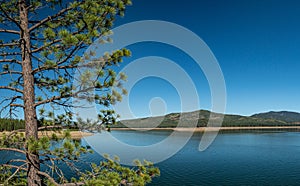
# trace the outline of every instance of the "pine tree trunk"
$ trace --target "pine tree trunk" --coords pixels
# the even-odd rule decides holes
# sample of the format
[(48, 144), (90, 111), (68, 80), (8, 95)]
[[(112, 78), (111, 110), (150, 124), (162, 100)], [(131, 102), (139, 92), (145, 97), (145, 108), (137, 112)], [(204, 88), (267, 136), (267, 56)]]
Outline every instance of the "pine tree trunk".
[[(25, 0), (20, 0), (19, 3), (20, 19), (21, 33), (20, 37), (21, 39), (22, 61), (22, 69), (24, 85), (23, 89), (24, 93), (24, 109), (26, 137), (27, 140), (32, 139), (36, 140), (38, 139), (36, 111), (34, 105), (35, 101), (34, 86), (34, 78), (32, 72), (32, 61), (30, 51), (31, 53), (30, 32), (29, 34), (28, 15), (27, 8)], [(27, 180), (27, 186), (41, 186), (41, 181), (40, 176), (37, 174), (40, 169), (40, 165), (38, 153), (26, 153), (26, 159), (28, 163)]]

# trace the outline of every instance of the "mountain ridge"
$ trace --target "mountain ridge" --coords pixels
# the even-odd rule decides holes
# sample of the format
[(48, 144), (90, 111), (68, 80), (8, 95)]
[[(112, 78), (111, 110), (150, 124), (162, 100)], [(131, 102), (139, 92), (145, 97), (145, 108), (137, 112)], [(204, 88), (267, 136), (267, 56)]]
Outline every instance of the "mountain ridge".
[(195, 111), (180, 113), (173, 113), (167, 114), (163, 116), (151, 117), (142, 118), (127, 120), (122, 120), (112, 127), (119, 128), (125, 127), (140, 128), (147, 128), (152, 127), (163, 128), (170, 128), (177, 127), (179, 120), (182, 121), (180, 125), (183, 125), (180, 127), (195, 127), (195, 125), (198, 127), (206, 127), (211, 114), (213, 117), (212, 122), (220, 120), (223, 115), (224, 117), (222, 125), (224, 127), (242, 127), (247, 126), (251, 127), (260, 126), (295, 126), (300, 125), (300, 113), (288, 111), (271, 111), (262, 113), (254, 114), (250, 116), (246, 116), (234, 114), (224, 114), (214, 113), (207, 110), (199, 110)]
[(267, 118), (273, 119), (280, 120), (288, 122), (300, 122), (300, 113), (296, 112), (288, 111), (268, 111), (270, 112), (265, 112), (252, 115), (251, 117), (255, 117), (262, 118), (266, 119)]

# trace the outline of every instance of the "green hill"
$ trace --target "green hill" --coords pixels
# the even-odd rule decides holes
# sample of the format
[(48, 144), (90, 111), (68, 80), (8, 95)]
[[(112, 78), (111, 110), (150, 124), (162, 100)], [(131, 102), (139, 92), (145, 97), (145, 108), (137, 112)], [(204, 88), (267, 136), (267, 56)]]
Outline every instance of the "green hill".
[(265, 119), (272, 119), (279, 120), (291, 123), (299, 123), (300, 125), (300, 113), (295, 112), (281, 111), (277, 112), (271, 111), (272, 112), (261, 113), (252, 115), (252, 117), (260, 118)]
[[(143, 118), (130, 120), (123, 120), (115, 125), (110, 127), (117, 128), (122, 128), (128, 126), (134, 128), (172, 128), (177, 127), (179, 121), (181, 121), (181, 127), (194, 127), (196, 122), (197, 127), (203, 127), (207, 126), (208, 120), (212, 113), (212, 122), (216, 121), (220, 119), (222, 115), (205, 110), (198, 111), (189, 112), (181, 113), (173, 113), (163, 116), (147, 118)], [(278, 112), (271, 111), (270, 112), (255, 114), (251, 116), (246, 116), (226, 114), (225, 113), (222, 125), (224, 127), (232, 127), (255, 126), (300, 126), (300, 113), (284, 111)], [(0, 119), (0, 131), (9, 131), (19, 129), (24, 129), (25, 125), (23, 120), (9, 119)]]
[[(156, 128), (154, 127), (163, 128), (168, 128), (177, 127), (179, 121), (183, 121), (181, 127), (190, 127), (194, 126), (195, 122), (197, 123), (197, 127), (206, 127), (211, 113), (212, 115), (212, 121), (216, 121), (220, 119), (222, 115), (205, 110), (201, 110), (199, 111), (190, 112), (184, 113), (173, 113), (163, 116), (147, 118), (143, 118), (130, 120), (123, 120), (113, 127), (124, 127), (128, 126), (134, 128), (149, 128), (147, 127)], [(285, 114), (284, 117), (274, 117), (274, 115), (257, 114), (252, 116), (246, 116), (225, 114), (224, 119), (222, 125), (224, 127), (229, 127), (252, 126), (291, 126), (300, 125), (300, 118), (294, 117), (300, 115), (300, 113), (296, 113), (296, 115), (292, 114)], [(157, 126), (156, 125), (157, 123), (161, 123)], [(290, 111), (286, 113), (291, 113)]]

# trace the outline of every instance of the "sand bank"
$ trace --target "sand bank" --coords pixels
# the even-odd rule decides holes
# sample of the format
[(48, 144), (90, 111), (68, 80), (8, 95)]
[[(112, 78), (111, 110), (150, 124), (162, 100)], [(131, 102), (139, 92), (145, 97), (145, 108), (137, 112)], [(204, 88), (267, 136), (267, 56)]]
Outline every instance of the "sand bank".
[[(75, 139), (79, 139), (84, 137), (93, 135), (93, 133), (84, 132), (78, 131), (70, 131), (71, 138)], [(39, 131), (38, 134), (39, 137), (46, 136), (52, 137), (50, 136), (54, 133), (55, 133), (59, 139), (60, 138), (63, 137), (64, 133), (63, 132), (53, 131)], [(11, 133), (9, 132), (0, 132), (0, 137), (4, 134), (8, 135)], [(23, 131), (22, 133), (24, 133)]]
[(184, 132), (185, 131), (191, 131), (200, 132), (209, 131), (228, 130), (270, 130), (275, 129), (273, 130), (295, 129), (299, 129), (300, 131), (300, 126), (260, 126), (258, 127), (206, 127), (188, 128), (111, 128), (111, 130), (136, 130), (140, 131), (157, 130), (165, 130), (180, 131)]

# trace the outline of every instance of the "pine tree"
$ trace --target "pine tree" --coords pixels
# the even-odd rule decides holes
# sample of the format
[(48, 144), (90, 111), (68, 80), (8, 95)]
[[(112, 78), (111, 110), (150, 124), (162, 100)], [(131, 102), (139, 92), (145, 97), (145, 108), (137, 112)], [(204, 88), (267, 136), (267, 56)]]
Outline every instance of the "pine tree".
[[(23, 159), (12, 159), (0, 166), (0, 181), (6, 185), (20, 184), (26, 184), (30, 186), (47, 184), (48, 185), (124, 185), (128, 183), (136, 185), (143, 185), (151, 180), (151, 177), (160, 173), (150, 162), (138, 163), (136, 169), (121, 166), (115, 161), (109, 157), (99, 165), (92, 165), (92, 171), (86, 172), (76, 169), (78, 177), (71, 180), (66, 178), (56, 162), (63, 162), (74, 168), (74, 164), (82, 153), (89, 153), (88, 147), (82, 147), (78, 142), (71, 139), (68, 130), (64, 134), (64, 142), (57, 142), (60, 146), (50, 147), (57, 138), (54, 132), (52, 136), (38, 137), (38, 130), (50, 130), (74, 125), (74, 115), (72, 111), (72, 98), (76, 97), (93, 101), (104, 108), (99, 114), (100, 125), (114, 124), (116, 120), (116, 114), (110, 108), (111, 104), (121, 100), (121, 94), (127, 92), (120, 86), (125, 76), (118, 77), (112, 68), (122, 62), (122, 58), (130, 56), (130, 51), (123, 49), (104, 54), (100, 59), (91, 52), (83, 58), (78, 54), (99, 38), (104, 38), (100, 41), (105, 42), (111, 40), (105, 36), (109, 35), (115, 19), (119, 16), (123, 16), (127, 5), (131, 4), (130, 0), (81, 0), (70, 2), (64, 2), (60, 0), (11, 0), (9, 1), (1, 1), (0, 8), (0, 64), (2, 65), (0, 73), (0, 88), (3, 92), (1, 99), (1, 115), (6, 112), (9, 117), (16, 117), (21, 110), (24, 114), (25, 129), (15, 128), (9, 135), (3, 135), (0, 144), (0, 150), (13, 152), (22, 155)], [(80, 86), (74, 87), (70, 81), (74, 78), (74, 71), (80, 68), (85, 68), (80, 80)], [(109, 91), (114, 85), (118, 85), (119, 90)], [(49, 168), (41, 171), (41, 164)], [(95, 90), (95, 94), (89, 94), (89, 90)], [(93, 81), (89, 81), (91, 76), (97, 78)], [(54, 112), (59, 108), (59, 114)]]

